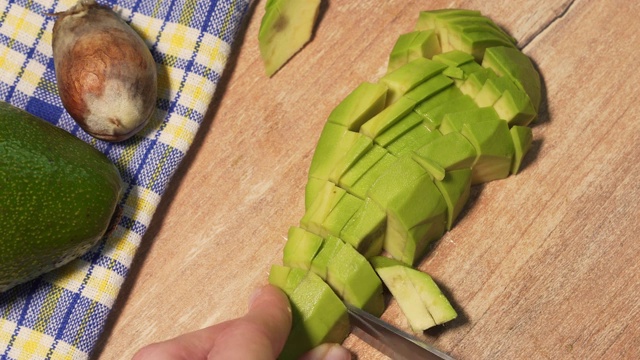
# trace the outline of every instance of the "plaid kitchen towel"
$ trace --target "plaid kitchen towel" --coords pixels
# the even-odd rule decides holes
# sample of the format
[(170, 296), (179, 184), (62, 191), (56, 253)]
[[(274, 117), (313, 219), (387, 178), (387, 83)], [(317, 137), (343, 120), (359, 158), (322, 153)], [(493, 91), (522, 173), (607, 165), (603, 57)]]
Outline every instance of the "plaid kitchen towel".
[(0, 294), (0, 359), (87, 359), (101, 334), (110, 310), (126, 277), (136, 251), (170, 179), (190, 146), (207, 110), (228, 58), (232, 44), (252, 0), (143, 0), (97, 1), (115, 9), (146, 41), (158, 65), (159, 88), (155, 118), (141, 133), (122, 143), (108, 143), (94, 139), (81, 130), (63, 108), (57, 92), (51, 48), (52, 29), (55, 18), (47, 15), (65, 10), (75, 4), (77, 0), (0, 0), (0, 100), (26, 110), (64, 129), (103, 152), (116, 164), (126, 185), (126, 191), (121, 204), (124, 212), (116, 230), (85, 255), (62, 268)]

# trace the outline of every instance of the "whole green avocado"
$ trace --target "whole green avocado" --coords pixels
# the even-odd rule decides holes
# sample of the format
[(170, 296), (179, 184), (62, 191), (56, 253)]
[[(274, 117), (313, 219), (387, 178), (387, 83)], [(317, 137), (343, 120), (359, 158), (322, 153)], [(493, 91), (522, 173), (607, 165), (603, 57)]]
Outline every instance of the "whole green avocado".
[(0, 292), (27, 281), (67, 263), (86, 252), (101, 239), (109, 227), (122, 193), (123, 184), (118, 170), (106, 156), (85, 142), (35, 116), (4, 102), (0, 102)]

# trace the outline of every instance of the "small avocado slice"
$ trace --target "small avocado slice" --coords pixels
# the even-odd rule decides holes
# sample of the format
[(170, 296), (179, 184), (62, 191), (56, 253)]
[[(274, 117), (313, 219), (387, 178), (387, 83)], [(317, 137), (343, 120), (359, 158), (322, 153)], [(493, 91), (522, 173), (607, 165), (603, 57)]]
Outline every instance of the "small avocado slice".
[(476, 149), (478, 156), (472, 168), (472, 184), (476, 184), (488, 182), (493, 180), (505, 178), (509, 175), (513, 156), (515, 151), (510, 131), (506, 122), (502, 120), (490, 120), (474, 123), (464, 123), (461, 133), (473, 144)]
[(462, 126), (466, 123), (480, 122), (486, 120), (501, 120), (493, 107), (481, 107), (481, 108), (470, 110), (451, 113), (446, 114), (438, 130), (444, 135), (453, 132), (459, 132), (462, 130)]
[(399, 193), (405, 188), (412, 186), (414, 181), (424, 175), (427, 172), (409, 156), (402, 156), (395, 161), (382, 172), (371, 184), (371, 186), (367, 192), (367, 196), (373, 200), (385, 210), (389, 202)]
[(360, 129), (360, 133), (373, 139), (402, 119), (411, 112), (417, 102), (406, 97), (401, 97), (378, 114), (363, 124)]
[(350, 325), (346, 306), (328, 285), (317, 275), (310, 271), (293, 268), (288, 268), (288, 277), (294, 277), (298, 283), (292, 290), (290, 286), (281, 284), (282, 274), (286, 273), (287, 269), (277, 265), (272, 265), (269, 280), (271, 284), (280, 288), (285, 292), (291, 305), (292, 313), (292, 327), (280, 356), (279, 359), (298, 359), (302, 354), (323, 343), (341, 343), (348, 335), (350, 331)]
[(433, 56), (432, 60), (438, 62), (442, 63), (450, 67), (458, 67), (462, 65), (470, 62), (474, 60), (473, 56), (469, 54), (459, 50), (455, 50), (443, 53)]
[(402, 97), (406, 93), (425, 81), (441, 73), (446, 67), (446, 65), (423, 58), (418, 58), (381, 77), (379, 82), (388, 86), (389, 90), (387, 98), (387, 106), (393, 103)]
[(326, 281), (342, 299), (348, 303), (364, 310), (376, 316), (382, 315), (384, 308), (384, 303), (383, 290), (381, 281), (366, 258), (349, 245), (336, 238), (325, 240), (328, 241), (336, 241), (340, 243), (338, 252), (330, 260), (327, 267), (327, 276)]
[(340, 235), (342, 229), (357, 212), (360, 209), (364, 202), (363, 200), (347, 192), (340, 200), (327, 216), (322, 223), (322, 235), (325, 236), (331, 235), (336, 237)]
[(411, 130), (413, 127), (421, 125), (423, 121), (422, 117), (416, 113), (411, 111), (401, 119), (398, 122), (387, 129), (375, 138), (375, 143), (381, 147), (385, 147)]
[(541, 82), (539, 73), (535, 68), (530, 58), (517, 49), (510, 47), (497, 46), (489, 49), (488, 48), (482, 61), (482, 67), (493, 69), (497, 75), (509, 77), (519, 88), (527, 93), (536, 112), (539, 110), (541, 99)]
[(118, 220), (117, 207), (125, 188), (117, 168), (103, 153), (65, 131), (25, 111), (4, 102), (0, 103), (0, 292), (57, 268), (84, 254), (101, 239)]
[(473, 16), (480, 17), (482, 16), (480, 11), (464, 9), (438, 9), (436, 10), (421, 11), (419, 14), (419, 17), (414, 28), (415, 30), (419, 30), (436, 29), (436, 19), (451, 16)]
[(372, 140), (365, 136), (358, 136), (356, 140), (341, 158), (337, 160), (332, 171), (329, 173), (329, 180), (335, 183), (339, 182), (341, 177), (365, 155), (374, 145)]
[(421, 166), (425, 169), (432, 179), (438, 180), (442, 180), (444, 178), (446, 170), (439, 164), (435, 161), (428, 158), (421, 157), (414, 153), (415, 154), (411, 154), (412, 159)]
[(510, 133), (511, 133), (515, 151), (513, 161), (511, 168), (511, 174), (517, 174), (520, 168), (523, 159), (526, 154), (529, 150), (532, 144), (533, 137), (531, 128), (524, 126), (520, 126), (516, 125), (510, 128)]
[(474, 99), (479, 107), (493, 106), (500, 118), (506, 121), (511, 125), (513, 124), (526, 126), (535, 118), (537, 114), (527, 94), (516, 85), (509, 77), (504, 76), (493, 79), (487, 79), (482, 88), (477, 94)]
[(391, 72), (395, 70), (409, 62), (418, 58), (425, 58), (429, 59), (435, 55), (441, 53), (440, 43), (434, 30), (427, 30), (425, 31), (415, 31), (400, 35), (395, 44), (390, 54), (387, 69), (387, 73)]
[(374, 268), (397, 302), (401, 310), (407, 319), (413, 331), (420, 332), (437, 325), (442, 324), (457, 317), (457, 313), (435, 282), (429, 275), (421, 271), (407, 266), (399, 261), (380, 256), (370, 259)]
[(449, 113), (461, 111), (478, 109), (479, 107), (473, 99), (467, 95), (463, 95), (451, 99), (427, 111), (422, 110), (421, 114), (424, 119), (424, 123), (430, 128), (438, 129), (445, 115)]
[(388, 144), (386, 148), (390, 154), (399, 157), (411, 152), (430, 142), (441, 135), (441, 133), (437, 131), (433, 131), (426, 127), (423, 122), (422, 124), (414, 127), (400, 137)]
[(327, 120), (328, 122), (343, 126), (352, 131), (358, 132), (361, 125), (384, 109), (386, 102), (387, 93), (388, 89), (386, 85), (377, 83), (363, 82), (339, 103), (330, 114)]
[(301, 1), (291, 0), (268, 0), (265, 9), (265, 13), (261, 21), (258, 37), (260, 53), (265, 67), (266, 74), (270, 77), (276, 72), (310, 40), (319, 10), (320, 0)]
[[(428, 113), (442, 104), (463, 96), (462, 92), (455, 86), (450, 86), (439, 92), (433, 96), (424, 101), (420, 102), (414, 107), (413, 111), (419, 114), (426, 119), (428, 115)], [(437, 126), (429, 121), (425, 121), (424, 124), (429, 130), (436, 130)]]
[(356, 182), (388, 152), (385, 149), (379, 146), (374, 144), (369, 150), (340, 177), (338, 185), (342, 188), (353, 194), (355, 193), (351, 189)]
[(454, 83), (450, 78), (444, 75), (437, 75), (430, 79), (419, 85), (403, 96), (412, 100), (416, 101), (416, 103), (421, 102), (428, 99), (437, 94), (441, 91), (450, 86)]
[(481, 90), (488, 79), (497, 79), (498, 77), (493, 70), (484, 68), (470, 74), (465, 80), (465, 81), (461, 83), (459, 87), (462, 93), (468, 95), (474, 99)]
[(347, 192), (343, 189), (338, 187), (330, 181), (325, 181), (325, 183), (316, 196), (313, 202), (300, 220), (300, 227), (311, 232), (322, 236), (326, 236), (326, 230), (323, 226), (323, 223), (329, 214), (337, 205)]
[(381, 254), (386, 225), (386, 211), (369, 198), (366, 198), (358, 210), (349, 220), (342, 229), (340, 233), (340, 238), (348, 244), (352, 246), (366, 258)]
[(392, 257), (409, 265), (415, 264), (426, 252), (430, 243), (442, 237), (445, 231), (447, 206), (441, 194), (428, 173), (425, 173), (410, 184), (397, 192), (387, 205), (387, 227), (383, 247)]
[(390, 166), (396, 162), (397, 157), (389, 153), (387, 153), (368, 170), (351, 186), (350, 191), (353, 194), (363, 199), (365, 199), (370, 188), (378, 179)]
[(311, 271), (318, 275), (323, 279), (327, 279), (328, 271), (328, 266), (332, 258), (334, 258), (340, 250), (343, 243), (341, 239), (331, 236), (326, 237), (328, 238), (324, 238), (323, 243), (320, 249), (316, 255), (313, 259), (311, 265)]
[(433, 161), (446, 170), (453, 170), (467, 168), (471, 168), (475, 161), (477, 156), (476, 149), (465, 136), (458, 132), (451, 132), (434, 140), (414, 152), (419, 157), (428, 159)]
[(312, 260), (321, 248), (323, 241), (322, 237), (299, 227), (293, 226), (289, 228), (287, 239), (283, 251), (283, 263), (285, 266), (310, 270)]
[(462, 169), (447, 171), (443, 179), (435, 182), (436, 185), (440, 191), (447, 205), (447, 230), (451, 229), (453, 224), (464, 207), (469, 197), (470, 191), (472, 170), (468, 168), (466, 169)]

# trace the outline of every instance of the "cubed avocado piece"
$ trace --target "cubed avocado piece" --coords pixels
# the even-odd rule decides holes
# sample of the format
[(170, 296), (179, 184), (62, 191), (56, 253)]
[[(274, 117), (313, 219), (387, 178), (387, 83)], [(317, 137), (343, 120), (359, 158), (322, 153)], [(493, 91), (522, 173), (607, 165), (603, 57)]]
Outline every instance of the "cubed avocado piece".
[(300, 227), (313, 233), (324, 236), (325, 230), (323, 227), (323, 223), (329, 214), (339, 202), (346, 193), (344, 189), (338, 187), (330, 181), (325, 181), (324, 185), (316, 196), (313, 202), (300, 220)]
[[(450, 86), (439, 92), (433, 96), (424, 101), (420, 102), (414, 107), (413, 111), (419, 114), (426, 119), (429, 112), (441, 105), (452, 100), (463, 96), (462, 92), (455, 86)], [(425, 124), (429, 130), (436, 130), (437, 128), (430, 121), (426, 121)]]
[(446, 223), (447, 205), (440, 192), (429, 175), (427, 172), (396, 192), (395, 196), (389, 200), (386, 207), (387, 211), (387, 227), (383, 247), (392, 257), (409, 265), (415, 264), (426, 252), (430, 243), (440, 238), (444, 233)]
[(348, 130), (357, 132), (362, 124), (383, 110), (386, 105), (386, 98), (388, 89), (386, 85), (377, 83), (363, 82), (339, 103), (330, 114), (327, 121), (339, 125), (346, 127)]
[(431, 59), (435, 54), (439, 54), (441, 50), (438, 38), (434, 30), (426, 30), (424, 31), (415, 31), (400, 35), (393, 48), (390, 54), (388, 63), (387, 72), (391, 72), (411, 61), (420, 58), (424, 58)]
[[(342, 301), (322, 279), (312, 272), (301, 269), (289, 268), (289, 277), (300, 278), (299, 284), (293, 289), (283, 287), (278, 283), (271, 283), (283, 290), (286, 294), (290, 302), (292, 313), (292, 327), (283, 349), (279, 355), (279, 359), (298, 359), (302, 354), (323, 343), (341, 343), (348, 335), (350, 331), (350, 325), (346, 307)], [(284, 273), (275, 264), (270, 272)], [(270, 281), (279, 277), (270, 275)]]
[(468, 32), (449, 27), (446, 31), (446, 40), (444, 40), (445, 36), (441, 35), (445, 32), (443, 31), (440, 32), (441, 45), (444, 51), (455, 49), (472, 54), (477, 62), (482, 62), (486, 49), (489, 48), (498, 46), (511, 47), (515, 48), (514, 44), (500, 35), (491, 30), (479, 31), (472, 31)]
[(414, 28), (416, 30), (436, 29), (436, 19), (451, 16), (473, 16), (480, 17), (482, 16), (480, 11), (463, 9), (438, 9), (436, 10), (421, 11), (418, 19)]
[(420, 114), (424, 117), (424, 124), (430, 124), (426, 126), (429, 128), (433, 128), (438, 129), (445, 115), (448, 113), (461, 111), (478, 109), (479, 106), (476, 103), (472, 98), (466, 95), (459, 96), (461, 97), (456, 97)]
[(500, 77), (492, 79), (487, 79), (483, 85), (481, 89), (477, 94), (474, 99), (476, 103), (479, 107), (484, 107), (493, 106), (495, 103), (502, 95), (505, 91), (510, 90), (517, 91), (518, 89), (516, 85), (507, 77)]
[(440, 164), (433, 160), (429, 158), (421, 157), (414, 153), (415, 154), (411, 154), (412, 159), (421, 166), (425, 169), (432, 179), (441, 180), (444, 178), (446, 171)]
[(457, 67), (448, 67), (443, 71), (443, 75), (447, 75), (446, 76), (456, 80), (463, 80), (464, 78), (464, 74), (463, 70)]
[(344, 243), (340, 238), (329, 236), (324, 239), (323, 243), (320, 249), (312, 261), (311, 266), (311, 271), (319, 276), (323, 279), (327, 279), (327, 272), (329, 263), (333, 257), (334, 258), (341, 248)]
[(515, 125), (510, 130), (514, 146), (515, 151), (513, 161), (511, 168), (511, 174), (517, 174), (520, 168), (523, 159), (525, 155), (529, 150), (532, 144), (533, 138), (532, 132), (531, 128), (525, 126), (521, 126)]
[(265, 13), (261, 21), (258, 37), (260, 53), (265, 67), (266, 74), (270, 77), (277, 71), (307, 43), (311, 38), (316, 19), (319, 11), (320, 0), (301, 1), (293, 0), (268, 0), (265, 9)]
[(436, 130), (431, 130), (426, 127), (423, 121), (422, 125), (414, 127), (400, 137), (391, 142), (386, 148), (390, 154), (399, 157), (411, 152), (430, 142), (432, 140), (442, 135)]
[(434, 56), (431, 60), (442, 63), (450, 67), (458, 67), (469, 62), (474, 61), (474, 57), (469, 54), (458, 50), (455, 50), (443, 53)]
[(363, 124), (360, 129), (360, 133), (372, 139), (374, 139), (383, 132), (405, 117), (406, 115), (410, 113), (416, 104), (416, 101), (410, 99), (405, 97), (402, 97), (390, 105), (381, 112)]
[(305, 189), (305, 211), (308, 210), (311, 205), (315, 200), (317, 196), (321, 191), (327, 181), (326, 179), (317, 178), (312, 176), (307, 179), (307, 183)]
[(339, 237), (348, 244), (352, 246), (366, 258), (381, 254), (386, 225), (386, 212), (379, 205), (369, 198), (366, 198), (358, 210), (341, 230)]
[(321, 179), (328, 179), (330, 174), (336, 163), (362, 135), (360, 133), (351, 131), (344, 126), (331, 123), (326, 123), (322, 131), (318, 141), (316, 147), (310, 166), (309, 173), (309, 177), (315, 177)]
[(418, 58), (383, 76), (378, 82), (388, 86), (389, 90), (387, 98), (387, 105), (394, 103), (409, 91), (425, 81), (441, 73), (447, 66), (424, 58)]
[(469, 197), (472, 172), (470, 168), (462, 169), (447, 171), (443, 179), (434, 181), (440, 191), (447, 205), (447, 230), (451, 229), (453, 224), (464, 207)]
[(446, 20), (447, 24), (450, 26), (456, 26), (463, 29), (467, 31), (477, 31), (478, 29), (489, 30), (493, 30), (497, 32), (508, 41), (516, 45), (516, 39), (508, 34), (494, 22), (490, 19), (484, 16), (473, 16), (455, 15), (457, 16), (442, 17), (442, 20)]
[(365, 155), (373, 146), (373, 142), (371, 138), (364, 136), (358, 136), (356, 140), (340, 159), (336, 161), (332, 170), (329, 174), (328, 179), (334, 183), (338, 183), (341, 177)]
[(387, 152), (385, 155), (360, 177), (350, 188), (350, 193), (351, 193), (363, 199), (366, 198), (368, 192), (370, 188), (387, 169), (389, 167), (397, 161), (397, 157)]
[(338, 185), (342, 188), (353, 194), (351, 189), (355, 183), (388, 152), (383, 148), (374, 144), (367, 152), (340, 177)]
[(340, 200), (323, 221), (321, 229), (322, 233), (319, 235), (326, 236), (330, 235), (338, 237), (342, 229), (354, 215), (362, 205), (364, 201), (353, 195), (348, 193), (345, 193)]
[(511, 90), (505, 90), (497, 101), (493, 105), (493, 107), (501, 119), (506, 121), (510, 125), (517, 125), (526, 126), (532, 122), (536, 118), (537, 114), (527, 94), (523, 91), (519, 89), (515, 89)]
[(426, 174), (426, 171), (409, 156), (402, 156), (395, 161), (389, 166), (372, 182), (371, 186), (367, 192), (367, 196), (374, 200), (382, 209), (387, 209), (388, 204), (397, 194), (402, 192), (404, 188), (410, 187), (414, 185), (415, 180)]
[(312, 260), (318, 252), (321, 247), (323, 242), (323, 238), (306, 230), (295, 226), (289, 228), (287, 239), (283, 251), (283, 263), (285, 266), (305, 269), (310, 269)]
[(291, 289), (287, 289), (286, 284), (287, 286), (287, 281), (291, 268), (287, 266), (277, 265), (273, 264), (271, 268), (269, 274), (268, 279), (269, 283), (281, 289), (286, 292), (294, 290), (297, 284)]
[(460, 84), (459, 88), (462, 93), (468, 95), (473, 98), (475, 98), (482, 88), (487, 79), (495, 79), (498, 77), (492, 69), (482, 69), (472, 73), (466, 78), (464, 82)]
[(506, 122), (502, 120), (494, 120), (464, 124), (461, 133), (475, 146), (478, 156), (472, 168), (472, 184), (476, 184), (483, 183), (498, 179), (506, 178), (510, 172), (512, 160), (515, 151), (510, 131)]
[(536, 112), (539, 111), (541, 96), (541, 82), (539, 73), (535, 68), (530, 58), (517, 49), (510, 47), (499, 47), (488, 48), (482, 62), (482, 66), (494, 70), (500, 76), (508, 76), (519, 88), (527, 93)]
[(462, 126), (466, 123), (470, 123), (488, 120), (498, 120), (500, 119), (497, 113), (493, 107), (481, 107), (481, 108), (470, 110), (451, 113), (445, 115), (441, 124), (438, 130), (444, 135), (453, 132), (459, 132), (462, 130)]
[(429, 328), (453, 319), (458, 316), (455, 311), (435, 282), (429, 275), (417, 269), (413, 269), (398, 261), (381, 256), (370, 259), (374, 268), (397, 302), (401, 310), (407, 319), (413, 331), (420, 333)]
[(454, 83), (450, 78), (444, 75), (437, 75), (430, 79), (419, 85), (403, 96), (412, 100), (416, 101), (416, 103), (421, 102), (434, 96)]
[(453, 170), (467, 168), (471, 168), (475, 161), (477, 156), (476, 149), (465, 136), (458, 132), (451, 132), (434, 140), (414, 152), (419, 157), (431, 160), (446, 170)]
[(327, 277), (326, 281), (343, 300), (348, 303), (364, 310), (376, 316), (382, 315), (385, 306), (381, 281), (366, 258), (349, 245), (343, 243), (339, 246), (339, 250), (329, 262), (327, 269)]
[(416, 113), (411, 111), (395, 124), (390, 127), (383, 132), (375, 138), (375, 143), (381, 147), (385, 147), (406, 133), (410, 131), (413, 127), (421, 125), (423, 121), (422, 117)]

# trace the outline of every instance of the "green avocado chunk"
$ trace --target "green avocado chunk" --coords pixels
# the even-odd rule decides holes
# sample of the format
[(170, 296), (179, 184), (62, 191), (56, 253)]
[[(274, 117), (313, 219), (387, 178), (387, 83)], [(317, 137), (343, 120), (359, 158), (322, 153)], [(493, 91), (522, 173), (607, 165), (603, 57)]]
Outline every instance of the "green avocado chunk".
[(466, 95), (462, 95), (451, 99), (433, 108), (426, 111), (422, 107), (422, 111), (420, 114), (423, 116), (425, 124), (430, 124), (426, 127), (437, 129), (439, 128), (445, 115), (449, 113), (461, 111), (478, 109), (478, 106), (472, 98)]
[(462, 65), (470, 62), (474, 60), (473, 56), (467, 53), (463, 52), (459, 50), (454, 50), (447, 52), (443, 53), (433, 56), (432, 60), (438, 62), (442, 63), (450, 67), (458, 67)]
[(475, 72), (471, 73), (459, 87), (462, 93), (468, 95), (474, 99), (481, 90), (485, 83), (489, 79), (495, 79), (498, 77), (493, 70), (484, 68)]
[(488, 120), (500, 120), (500, 118), (493, 107), (481, 107), (481, 108), (470, 110), (451, 113), (446, 114), (438, 130), (444, 135), (453, 132), (459, 132), (462, 130), (462, 126), (466, 123), (478, 122)]
[(433, 161), (446, 170), (453, 170), (467, 168), (471, 168), (475, 161), (477, 156), (476, 149), (465, 136), (458, 132), (451, 132), (441, 136), (415, 151), (416, 155)]
[(424, 122), (420, 125), (416, 126), (412, 128), (402, 136), (396, 139), (385, 147), (389, 153), (397, 157), (402, 156), (415, 150), (428, 143), (434, 139), (441, 136), (441, 133), (436, 130), (431, 130), (425, 126)]
[(406, 97), (402, 97), (390, 105), (377, 115), (363, 124), (360, 129), (360, 133), (373, 139), (398, 122), (411, 112), (417, 102)]
[(387, 152), (384, 156), (369, 169), (350, 187), (350, 193), (354, 194), (362, 199), (365, 199), (370, 188), (386, 170), (389, 167), (397, 161), (397, 157)]
[(490, 120), (474, 123), (470, 123), (464, 124), (461, 133), (475, 146), (478, 156), (472, 168), (472, 184), (477, 184), (505, 178), (509, 175), (513, 156), (515, 151), (510, 131), (506, 122), (502, 120)]
[(386, 226), (386, 211), (369, 198), (366, 198), (358, 210), (343, 227), (340, 233), (340, 238), (348, 244), (352, 246), (366, 258), (378, 255), (382, 252), (383, 243)]
[(293, 0), (268, 0), (265, 7), (265, 13), (261, 21), (258, 37), (260, 53), (265, 67), (266, 74), (270, 77), (276, 72), (310, 40), (319, 10), (320, 0), (301, 1)]
[(346, 190), (351, 194), (355, 194), (361, 198), (365, 197), (358, 195), (351, 190), (355, 183), (385, 155), (388, 153), (385, 149), (374, 144), (369, 150), (340, 177), (338, 184), (342, 188)]
[(510, 133), (511, 133), (515, 151), (513, 161), (511, 168), (511, 174), (517, 174), (521, 166), (522, 160), (531, 147), (533, 137), (531, 128), (525, 126), (521, 126), (515, 125), (510, 129)]
[(29, 113), (4, 102), (0, 102), (0, 218), (0, 292), (57, 268), (84, 254), (104, 236), (110, 226), (117, 223), (116, 209), (123, 190), (123, 184), (118, 170), (108, 158), (93, 147), (63, 130)]
[(310, 207), (305, 213), (300, 222), (302, 228), (320, 236), (325, 237), (330, 235), (338, 237), (342, 228), (357, 211), (360, 207), (363, 201), (355, 196), (331, 182), (327, 181)]
[[(279, 355), (279, 359), (286, 360), (294, 360), (299, 358), (302, 354), (323, 343), (341, 343), (348, 335), (350, 331), (350, 325), (346, 306), (328, 285), (317, 275), (310, 271), (294, 268), (288, 268), (277, 265), (272, 265), (269, 280), (271, 284), (280, 288), (285, 292), (291, 305), (292, 315), (292, 327), (283, 349)], [(296, 279), (288, 285), (282, 283), (283, 274), (288, 270), (288, 278)], [(297, 281), (296, 287), (291, 286)]]
[(455, 310), (434, 281), (429, 275), (419, 270), (410, 267), (398, 261), (381, 256), (370, 259), (374, 268), (395, 299), (414, 332), (420, 333), (427, 329), (446, 322), (456, 318), (457, 314)]
[(330, 114), (327, 120), (329, 122), (346, 127), (348, 130), (357, 132), (362, 124), (383, 110), (385, 106), (388, 88), (383, 84), (363, 82), (340, 102)]
[(329, 180), (335, 183), (339, 182), (341, 177), (352, 167), (359, 162), (360, 159), (372, 148), (374, 144), (372, 140), (365, 136), (358, 136), (356, 140), (341, 158), (337, 160), (332, 171), (329, 173)]
[(439, 74), (446, 69), (446, 65), (423, 58), (418, 58), (411, 61), (397, 69), (383, 76), (378, 82), (387, 85), (389, 89), (389, 93), (387, 97), (387, 105), (392, 104), (399, 99), (405, 94), (423, 82)]
[(395, 124), (383, 132), (375, 138), (375, 143), (382, 147), (387, 147), (389, 144), (402, 137), (413, 128), (417, 126), (422, 125), (423, 121), (422, 117), (416, 113), (411, 111), (401, 119)]
[(440, 191), (447, 205), (447, 224), (446, 229), (451, 231), (453, 224), (464, 207), (469, 197), (470, 191), (472, 173), (471, 169), (459, 169), (457, 170), (447, 171), (443, 179), (435, 182), (436, 185)]
[(287, 241), (285, 244), (283, 251), (283, 263), (285, 266), (310, 270), (312, 260), (321, 248), (323, 241), (322, 237), (299, 227), (291, 226), (288, 232)]
[(440, 43), (434, 30), (427, 30), (425, 31), (415, 31), (400, 35), (395, 44), (390, 54), (388, 63), (387, 72), (391, 72), (395, 70), (409, 62), (418, 58), (425, 58), (429, 59), (435, 55), (441, 53)]
[(541, 99), (541, 82), (539, 73), (535, 68), (530, 58), (517, 49), (510, 47), (503, 47), (500, 46), (487, 49), (482, 62), (482, 66), (493, 70), (500, 76), (507, 76), (522, 90), (526, 92), (536, 112), (539, 110)]

